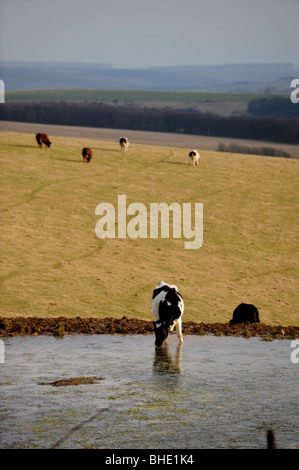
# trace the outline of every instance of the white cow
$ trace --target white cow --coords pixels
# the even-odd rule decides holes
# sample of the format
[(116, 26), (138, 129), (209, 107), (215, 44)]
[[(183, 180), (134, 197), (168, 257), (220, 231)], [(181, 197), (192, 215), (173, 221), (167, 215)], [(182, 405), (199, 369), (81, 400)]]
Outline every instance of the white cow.
[(198, 165), (198, 164), (200, 157), (199, 152), (198, 154), (197, 150), (192, 150), (191, 152), (190, 150), (189, 157), (189, 167), (192, 162), (193, 166)]

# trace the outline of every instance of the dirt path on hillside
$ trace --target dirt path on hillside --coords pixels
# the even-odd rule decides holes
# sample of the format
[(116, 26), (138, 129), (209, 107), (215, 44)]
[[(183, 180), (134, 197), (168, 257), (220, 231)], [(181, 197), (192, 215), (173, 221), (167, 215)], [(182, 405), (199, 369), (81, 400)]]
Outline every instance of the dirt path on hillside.
[[(73, 318), (62, 317), (56, 318), (17, 317), (15, 318), (0, 318), (0, 336), (5, 337), (22, 335), (52, 335), (61, 337), (67, 334), (154, 334), (153, 323), (150, 321), (124, 317), (120, 319), (114, 318), (83, 318), (79, 317)], [(189, 335), (205, 335), (210, 334), (218, 336), (241, 336), (246, 338), (259, 336), (266, 340), (281, 339), (294, 339), (299, 338), (299, 326), (269, 326), (262, 323), (250, 324), (242, 324), (218, 323), (210, 324), (190, 322), (183, 322), (183, 333)]]
[(141, 131), (118, 129), (90, 128), (90, 127), (65, 126), (42, 124), (24, 123), (5, 121), (0, 121), (0, 131), (27, 133), (35, 135), (38, 132), (45, 132), (51, 137), (55, 136), (66, 137), (83, 138), (95, 140), (112, 141), (118, 144), (120, 136), (127, 136), (132, 145), (137, 144), (148, 145), (152, 145), (201, 150), (217, 151), (219, 143), (227, 144), (232, 143), (253, 148), (268, 147), (283, 150), (295, 158), (299, 158), (299, 146), (274, 143), (262, 141), (247, 140), (228, 138), (199, 136), (195, 135)]

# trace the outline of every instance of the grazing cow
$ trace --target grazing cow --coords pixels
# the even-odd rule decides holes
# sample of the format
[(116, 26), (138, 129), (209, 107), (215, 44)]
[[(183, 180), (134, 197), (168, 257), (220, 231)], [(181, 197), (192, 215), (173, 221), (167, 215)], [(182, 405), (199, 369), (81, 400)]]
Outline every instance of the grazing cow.
[(197, 150), (191, 150), (189, 154), (189, 165), (190, 167), (191, 162), (193, 166), (198, 165), (198, 164), (200, 157), (199, 152), (198, 154)]
[(119, 141), (120, 146), (121, 150), (122, 151), (127, 152), (129, 146), (129, 142), (127, 137), (121, 137)]
[(83, 162), (90, 162), (90, 161), (92, 157), (92, 152), (90, 148), (83, 148), (82, 153), (83, 158)]
[(47, 135), (48, 134), (42, 133), (37, 133), (36, 136), (37, 143), (40, 149), (41, 148), (43, 143), (49, 148), (51, 144), (51, 143)]
[(258, 323), (260, 322), (258, 309), (253, 305), (252, 304), (240, 303), (236, 308), (233, 313), (233, 317), (230, 321), (230, 323)]
[(176, 327), (176, 333), (180, 341), (183, 342), (181, 317), (184, 310), (184, 302), (175, 285), (169, 285), (161, 281), (160, 284), (153, 290), (152, 297), (152, 312), (154, 319), (155, 343), (156, 347), (162, 346), (163, 342), (167, 339), (169, 331), (173, 331), (174, 327)]

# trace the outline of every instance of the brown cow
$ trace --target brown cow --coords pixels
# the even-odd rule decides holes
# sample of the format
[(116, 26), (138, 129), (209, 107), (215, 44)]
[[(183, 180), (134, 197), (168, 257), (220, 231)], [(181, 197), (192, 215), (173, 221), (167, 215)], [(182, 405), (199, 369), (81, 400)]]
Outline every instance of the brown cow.
[(90, 161), (92, 157), (92, 152), (90, 148), (83, 148), (82, 153), (83, 158), (83, 162), (90, 162)]
[(43, 143), (49, 148), (51, 144), (51, 143), (47, 135), (48, 134), (43, 133), (39, 133), (35, 135), (37, 136), (36, 137), (37, 143), (40, 149), (41, 148)]

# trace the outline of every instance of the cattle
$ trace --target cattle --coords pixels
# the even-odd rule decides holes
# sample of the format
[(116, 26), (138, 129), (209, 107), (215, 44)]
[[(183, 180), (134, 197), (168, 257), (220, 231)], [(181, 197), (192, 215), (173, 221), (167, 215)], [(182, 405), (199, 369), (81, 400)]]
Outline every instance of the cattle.
[(199, 164), (198, 163), (200, 158), (199, 152), (198, 154), (197, 150), (191, 150), (188, 157), (189, 159), (189, 166), (190, 166), (192, 162), (193, 167), (194, 166)]
[(121, 137), (119, 141), (119, 146), (120, 144), (121, 151), (127, 152), (127, 151), (129, 147), (129, 142), (127, 137)]
[(241, 303), (235, 309), (233, 313), (233, 317), (230, 321), (231, 324), (236, 323), (259, 323), (260, 321), (258, 308), (251, 304)]
[(90, 148), (86, 148), (86, 147), (82, 149), (83, 163), (85, 162), (89, 163), (92, 157), (92, 152)]
[(42, 149), (42, 144), (44, 144), (49, 148), (51, 144), (51, 143), (47, 135), (48, 134), (42, 133), (37, 133), (36, 136), (37, 143), (40, 149), (41, 147)]
[(181, 317), (184, 311), (184, 302), (182, 296), (180, 295), (176, 286), (167, 284), (161, 281), (158, 286), (154, 288), (152, 295), (152, 312), (154, 319), (155, 344), (156, 348), (162, 346), (165, 340), (167, 339), (169, 331), (173, 331), (174, 327), (176, 328), (176, 333), (180, 342), (183, 342)]

